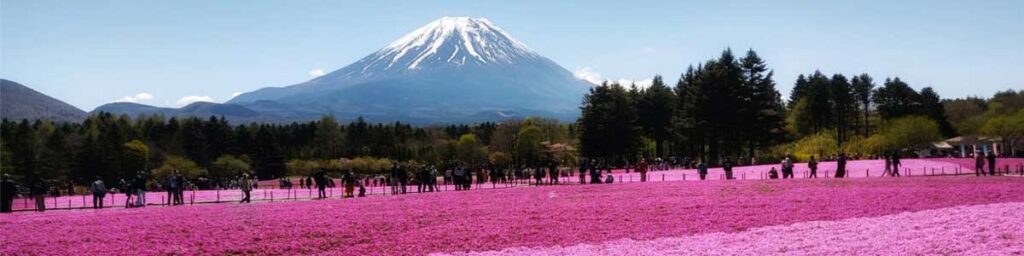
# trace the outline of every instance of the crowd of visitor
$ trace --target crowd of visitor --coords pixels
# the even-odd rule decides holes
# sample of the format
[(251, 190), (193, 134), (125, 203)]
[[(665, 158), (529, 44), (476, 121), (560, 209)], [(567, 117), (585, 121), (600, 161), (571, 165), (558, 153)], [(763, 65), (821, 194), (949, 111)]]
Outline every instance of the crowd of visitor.
[[(581, 161), (577, 169), (562, 169), (556, 161), (530, 168), (510, 169), (491, 166), (486, 168), (468, 168), (461, 166), (452, 166), (440, 172), (435, 166), (409, 166), (394, 164), (387, 175), (358, 175), (350, 171), (341, 172), (340, 179), (343, 189), (342, 197), (347, 198), (366, 196), (366, 187), (389, 187), (391, 194), (409, 194), (409, 187), (414, 185), (418, 193), (440, 192), (438, 180), (458, 191), (472, 189), (473, 184), (481, 185), (486, 183), (499, 184), (531, 181), (529, 185), (560, 185), (560, 178), (578, 176), (580, 184), (606, 184), (615, 182), (610, 163), (591, 159)], [(92, 195), (92, 208), (103, 208), (107, 193), (124, 193), (126, 208), (147, 206), (146, 193), (149, 188), (166, 192), (166, 205), (185, 205), (183, 191), (198, 188), (192, 181), (175, 169), (158, 183), (146, 172), (140, 172), (127, 180), (121, 178), (114, 187), (109, 187), (102, 177), (97, 176), (86, 188), (87, 193)], [(13, 198), (18, 194), (26, 195), (33, 200), (37, 211), (46, 211), (45, 197), (57, 194), (52, 186), (44, 179), (38, 176), (30, 177), (25, 187), (19, 187), (13, 178), (5, 173), (0, 181), (0, 212), (11, 212)], [(626, 168), (626, 172), (634, 171), (640, 175), (640, 182), (648, 182), (649, 172), (679, 167), (696, 170), (701, 180), (707, 179), (709, 164), (700, 160), (692, 161), (688, 158), (670, 157), (667, 161), (657, 158), (651, 162), (641, 157), (637, 163)], [(258, 180), (246, 171), (231, 179), (211, 179), (198, 178), (193, 181), (220, 189), (236, 189), (242, 193), (241, 203), (251, 203), (251, 192), (259, 186)], [(328, 198), (327, 188), (335, 188), (335, 181), (326, 170), (319, 170), (312, 174), (297, 179), (300, 189), (317, 189), (316, 199)], [(973, 156), (977, 176), (996, 175), (996, 155), (978, 153)], [(771, 166), (766, 176), (770, 179), (794, 179), (795, 160), (786, 156), (778, 166)], [(878, 157), (884, 159), (884, 168), (882, 176), (901, 177), (901, 159), (899, 153), (891, 152)], [(836, 161), (835, 179), (847, 177), (847, 156), (842, 153), (828, 158)], [(735, 164), (731, 158), (724, 158), (719, 165), (724, 173), (723, 178), (729, 180), (736, 179), (733, 170)], [(818, 178), (818, 158), (811, 156), (807, 162), (807, 178)], [(293, 178), (279, 178), (280, 189), (293, 189)], [(757, 158), (752, 158), (749, 163), (756, 164)], [(67, 189), (68, 195), (74, 192)]]

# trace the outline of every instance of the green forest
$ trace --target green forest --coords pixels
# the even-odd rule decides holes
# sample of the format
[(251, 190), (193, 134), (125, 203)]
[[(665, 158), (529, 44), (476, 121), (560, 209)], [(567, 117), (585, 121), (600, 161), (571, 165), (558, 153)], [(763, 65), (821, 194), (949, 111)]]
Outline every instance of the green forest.
[(230, 124), (222, 117), (117, 116), (107, 113), (96, 113), (80, 123), (59, 123), (43, 120), (3, 120), (0, 129), (2, 140), (2, 171), (20, 179), (35, 175), (86, 184), (97, 177), (116, 179), (144, 172), (160, 177), (177, 169), (188, 177), (229, 178), (248, 171), (263, 179), (306, 175), (322, 169), (335, 173), (350, 171), (362, 174), (386, 173), (395, 163), (414, 168), (424, 166), (505, 169), (529, 168), (552, 165), (573, 166), (587, 158), (614, 166), (628, 166), (642, 158), (687, 158), (716, 165), (727, 159), (741, 164), (774, 162), (785, 156), (805, 159), (812, 155), (826, 158), (843, 152), (854, 158), (868, 158), (884, 153), (913, 154), (913, 150), (943, 139), (961, 135), (1001, 137), (1005, 154), (1022, 155), (1024, 135), (1024, 91), (1002, 91), (989, 98), (942, 99), (930, 86), (917, 90), (898, 77), (877, 79), (867, 74), (825, 74), (813, 70), (792, 82), (794, 89), (785, 99), (779, 92), (768, 62), (751, 49), (738, 58), (727, 48), (719, 57), (688, 67), (675, 81), (656, 76), (649, 87), (608, 83), (592, 87), (582, 101), (579, 121), (571, 123), (535, 117), (518, 120), (455, 125), (417, 126), (401, 123), (371, 123), (361, 119), (340, 121), (329, 115), (315, 121), (285, 124), (260, 123)]

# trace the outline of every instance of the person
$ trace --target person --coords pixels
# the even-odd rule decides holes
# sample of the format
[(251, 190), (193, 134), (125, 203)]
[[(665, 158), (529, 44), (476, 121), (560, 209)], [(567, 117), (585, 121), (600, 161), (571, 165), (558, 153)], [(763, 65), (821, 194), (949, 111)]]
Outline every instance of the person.
[(359, 182), (359, 192), (358, 196), (361, 197), (365, 197), (366, 195), (366, 190), (364, 186), (363, 182)]
[[(887, 154), (885, 154), (883, 155), (884, 159), (884, 170), (882, 176), (891, 175), (891, 174), (892, 170), (892, 161), (891, 157)], [(894, 175), (892, 175), (892, 176), (896, 176)]]
[(107, 191), (104, 183), (101, 178), (102, 177), (97, 176), (94, 182), (90, 186), (90, 191), (93, 196), (93, 208), (98, 209), (103, 208), (104, 198)]
[(419, 172), (417, 172), (416, 179), (418, 180), (417, 185), (417, 191), (418, 193), (422, 193), (426, 191), (427, 184), (427, 180), (428, 172), (427, 168), (420, 168)]
[(136, 201), (135, 205), (138, 207), (146, 207), (146, 198), (145, 198), (147, 178), (141, 173), (136, 175), (135, 183)]
[(808, 177), (811, 178), (817, 178), (817, 175), (818, 163), (814, 156), (811, 156), (808, 165), (810, 172)]
[(779, 179), (778, 172), (775, 167), (771, 167), (771, 168), (769, 172), (769, 179)]
[(355, 197), (354, 196), (354, 192), (356, 180), (354, 176), (351, 171), (348, 171), (343, 177), (343, 181), (345, 188), (345, 190), (344, 197), (349, 198)]
[(127, 181), (123, 179), (120, 180), (121, 187), (123, 190), (125, 194), (126, 198), (125, 204), (125, 208), (129, 208), (134, 206), (132, 202), (132, 197), (136, 194), (135, 189), (135, 185), (134, 178), (132, 178)]
[(327, 183), (327, 179), (324, 170), (319, 170), (314, 174), (315, 178), (315, 181), (314, 181), (317, 187), (318, 191), (318, 199), (322, 199), (327, 197), (326, 189)]
[(38, 211), (45, 211), (45, 197), (49, 191), (49, 187), (45, 180), (38, 175), (34, 175), (30, 183), (30, 192), (34, 199), (37, 212)]
[(558, 163), (555, 161), (551, 161), (549, 168), (549, 183), (552, 184), (559, 184), (558, 179), (560, 176), (558, 167)]
[(539, 166), (534, 168), (534, 171), (535, 185), (540, 186), (538, 185), (542, 185), (545, 173), (543, 169), (543, 168)]
[(308, 189), (312, 189), (313, 185), (313, 183), (312, 176), (306, 176), (304, 185), (305, 184), (304, 188)]
[(586, 178), (587, 172), (589, 169), (588, 165), (589, 161), (583, 160), (580, 165), (579, 168), (579, 184), (586, 184)]
[(699, 162), (697, 165), (698, 173), (701, 180), (705, 180), (708, 173), (708, 167), (703, 161), (699, 161)]
[(994, 153), (993, 152), (989, 152), (987, 156), (988, 164), (989, 174), (993, 176), (996, 175), (995, 168), (996, 170), (996, 157)]
[(408, 172), (402, 168), (399, 168), (398, 177), (399, 184), (401, 193), (406, 195), (407, 191), (408, 178)]
[(975, 164), (976, 176), (982, 176), (986, 175), (985, 170), (984, 172), (985, 159), (980, 152), (976, 152), (975, 155)]
[(241, 190), (243, 194), (243, 198), (241, 199), (240, 203), (250, 203), (250, 193), (252, 189), (251, 182), (251, 180), (248, 174), (249, 173), (243, 173), (241, 177), (238, 182), (240, 190)]
[(783, 179), (790, 179), (794, 178), (794, 164), (791, 158), (787, 156), (783, 161), (782, 164), (781, 170)]
[(604, 183), (609, 184), (615, 183), (614, 182), (614, 175), (609, 174), (609, 175), (606, 176), (605, 181)]
[(11, 175), (5, 173), (0, 180), (0, 213), (8, 213), (12, 212), (13, 202), (14, 197), (17, 192), (17, 186), (13, 179), (9, 176)]
[[(184, 176), (179, 173), (175, 176), (175, 181), (178, 187), (176, 188), (174, 196), (174, 202), (178, 205), (183, 205), (184, 203), (183, 197), (183, 193), (187, 184), (186, 184)], [(290, 189), (290, 180), (288, 185)]]
[(648, 164), (646, 160), (642, 157), (641, 157), (639, 162), (637, 166), (637, 172), (639, 172), (640, 176), (640, 181), (642, 182), (646, 182), (647, 180)]
[(899, 154), (898, 152), (894, 152), (891, 157), (893, 159), (891, 160), (892, 164), (893, 172), (891, 173), (894, 177), (898, 177), (901, 176), (900, 172), (900, 168), (901, 164)]
[(837, 169), (835, 175), (836, 178), (844, 178), (846, 175), (846, 166), (847, 162), (845, 153), (840, 153), (837, 160)]
[(177, 193), (176, 192), (178, 186), (176, 182), (177, 182), (176, 175), (178, 174), (178, 170), (173, 170), (171, 174), (167, 178), (166, 185), (165, 183), (167, 195), (167, 205), (176, 205), (176, 197)]
[(734, 179), (733, 174), (733, 164), (731, 159), (727, 157), (723, 165), (723, 169), (727, 180), (731, 180)]
[(591, 168), (589, 172), (591, 177), (591, 184), (598, 184), (602, 183), (601, 176), (601, 172), (596, 161), (597, 160), (592, 160), (590, 167)]
[(440, 190), (437, 184), (437, 180), (438, 172), (437, 168), (434, 166), (430, 166), (430, 170), (428, 174), (428, 179), (427, 179), (430, 193), (431, 192), (440, 191)]

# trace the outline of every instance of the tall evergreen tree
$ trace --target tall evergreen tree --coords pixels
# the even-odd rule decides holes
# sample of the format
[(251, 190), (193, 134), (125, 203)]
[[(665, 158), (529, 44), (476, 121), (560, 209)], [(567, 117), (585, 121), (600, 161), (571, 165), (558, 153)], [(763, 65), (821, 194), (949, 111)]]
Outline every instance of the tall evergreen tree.
[(873, 100), (876, 106), (879, 116), (886, 120), (922, 113), (921, 108), (921, 96), (912, 88), (897, 77), (892, 79), (887, 78), (883, 86), (877, 89), (873, 96)]
[(862, 136), (866, 137), (870, 136), (869, 132), (870, 124), (869, 126), (870, 107), (872, 95), (875, 85), (871, 76), (865, 73), (854, 77), (851, 81), (855, 97), (860, 105), (863, 118), (861, 125), (863, 132)]
[(637, 107), (637, 115), (641, 126), (646, 136), (652, 139), (655, 143), (655, 157), (665, 157), (664, 144), (670, 137), (671, 133), (672, 119), (675, 115), (676, 103), (675, 95), (672, 90), (666, 86), (661, 76), (659, 75), (654, 77), (651, 86), (642, 92)]

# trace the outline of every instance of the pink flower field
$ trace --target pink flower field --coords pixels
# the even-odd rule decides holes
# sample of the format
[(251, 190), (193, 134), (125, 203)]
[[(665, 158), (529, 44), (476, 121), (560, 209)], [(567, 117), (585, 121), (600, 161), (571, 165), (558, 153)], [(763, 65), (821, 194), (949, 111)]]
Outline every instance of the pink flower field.
[(246, 254), (415, 255), (456, 253), (565, 255), (572, 254), (970, 254), (990, 255), (1020, 253), (1024, 248), (1022, 213), (1024, 198), (1024, 177), (999, 177), (947, 176), (874, 179), (820, 179), (629, 183), (604, 185), (526, 187), (362, 198), (246, 204), (213, 204), (189, 206), (15, 213), (0, 216), (0, 229), (7, 231), (0, 238), (2, 255), (143, 255)]

